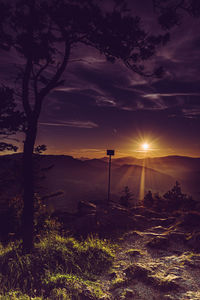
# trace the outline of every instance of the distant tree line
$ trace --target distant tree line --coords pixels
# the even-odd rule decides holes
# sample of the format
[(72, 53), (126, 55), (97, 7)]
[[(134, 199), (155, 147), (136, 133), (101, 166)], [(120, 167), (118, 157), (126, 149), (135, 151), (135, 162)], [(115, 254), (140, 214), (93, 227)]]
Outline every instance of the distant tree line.
[(176, 183), (172, 188), (172, 189), (168, 191), (162, 196), (161, 196), (157, 193), (154, 194), (150, 191), (146, 194), (144, 198), (144, 202), (143, 202), (145, 207), (156, 210), (162, 212), (162, 211), (171, 212), (178, 210), (183, 210), (188, 211), (192, 209), (195, 209), (196, 203), (196, 202), (192, 197), (187, 195), (187, 194), (182, 193), (181, 187), (179, 182), (176, 181)]

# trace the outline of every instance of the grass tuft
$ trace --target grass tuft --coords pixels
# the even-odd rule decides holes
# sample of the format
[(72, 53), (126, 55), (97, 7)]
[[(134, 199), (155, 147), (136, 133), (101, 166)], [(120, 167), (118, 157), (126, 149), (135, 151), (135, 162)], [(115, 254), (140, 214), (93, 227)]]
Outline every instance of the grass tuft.
[[(57, 299), (71, 299), (70, 295), (74, 294), (81, 295), (86, 290), (89, 295), (95, 299), (100, 299), (104, 294), (96, 280), (97, 276), (107, 272), (110, 268), (114, 259), (115, 247), (108, 240), (101, 240), (97, 237), (91, 236), (85, 240), (79, 241), (72, 237), (63, 237), (56, 233), (49, 233), (35, 244), (34, 252), (27, 255), (22, 254), (20, 242), (12, 243), (5, 247), (0, 244), (0, 263), (1, 267), (0, 280), (0, 293), (2, 293), (3, 297), (7, 297), (8, 293), (12, 291), (19, 291), (23, 294), (17, 298), (21, 297), (26, 300), (26, 295), (32, 297), (54, 297), (51, 299), (56, 299), (56, 293), (60, 295), (63, 293), (66, 295)], [(66, 290), (67, 293), (62, 292)]]

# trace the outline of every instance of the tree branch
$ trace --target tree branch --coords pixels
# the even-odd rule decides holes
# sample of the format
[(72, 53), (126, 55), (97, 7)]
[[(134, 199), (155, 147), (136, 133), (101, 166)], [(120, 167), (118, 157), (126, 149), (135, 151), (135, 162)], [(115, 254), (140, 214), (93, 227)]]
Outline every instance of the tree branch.
[(49, 61), (48, 59), (45, 64), (42, 66), (41, 67), (35, 75), (34, 72), (33, 68), (32, 67), (33, 81), (33, 86), (35, 95), (35, 99), (37, 99), (39, 94), (38, 89), (38, 83), (39, 77), (42, 73), (48, 66), (50, 62)]
[(57, 83), (64, 71), (67, 65), (70, 53), (70, 46), (68, 42), (66, 40), (65, 45), (65, 49), (63, 61), (59, 68), (58, 69), (55, 74), (49, 82), (39, 93), (39, 97), (41, 100), (42, 101), (47, 94), (55, 87), (56, 87)]

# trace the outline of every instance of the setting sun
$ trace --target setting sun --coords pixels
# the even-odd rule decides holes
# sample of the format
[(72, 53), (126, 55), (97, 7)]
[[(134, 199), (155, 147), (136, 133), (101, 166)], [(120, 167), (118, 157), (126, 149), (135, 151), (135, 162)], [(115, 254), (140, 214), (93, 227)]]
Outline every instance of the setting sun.
[(147, 143), (143, 143), (142, 146), (143, 150), (147, 151), (149, 148), (149, 144)]

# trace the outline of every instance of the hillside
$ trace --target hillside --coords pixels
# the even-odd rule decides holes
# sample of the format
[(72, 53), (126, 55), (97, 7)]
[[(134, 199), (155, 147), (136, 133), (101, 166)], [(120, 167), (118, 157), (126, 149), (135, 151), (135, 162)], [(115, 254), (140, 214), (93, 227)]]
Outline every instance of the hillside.
[(38, 299), (97, 300), (124, 300), (128, 299), (141, 300), (199, 300), (200, 276), (199, 232), (200, 216), (199, 212), (181, 210), (177, 211), (175, 206), (173, 211), (163, 210), (159, 212), (142, 207), (127, 208), (111, 203), (107, 205), (95, 205), (87, 202), (87, 210), (71, 216), (71, 221), (61, 212), (55, 218), (60, 221), (61, 227), (56, 227), (55, 220), (51, 217), (52, 226), (48, 220), (45, 227), (47, 231), (42, 231), (37, 236), (34, 251), (28, 255), (23, 255), (20, 246), (20, 241), (16, 241), (4, 246), (0, 244), (1, 249), (0, 258), (1, 269), (0, 284), (0, 299)]
[[(77, 206), (78, 201), (83, 200), (102, 201), (102, 199), (106, 200), (107, 194), (108, 164), (105, 159), (79, 160), (70, 156), (60, 155), (44, 155), (35, 157), (37, 174), (36, 191), (41, 196), (48, 196), (52, 194), (58, 194), (57, 197), (49, 198), (48, 204), (61, 209), (75, 211)], [(200, 158), (180, 157), (171, 156), (173, 157), (149, 158), (144, 161), (140, 159), (130, 158), (124, 158), (114, 159), (112, 163), (111, 184), (111, 194), (113, 200), (118, 201), (122, 190), (126, 185), (134, 194), (136, 200), (139, 196), (142, 175), (143, 176), (144, 192), (149, 191), (163, 193), (170, 189), (174, 184), (176, 180), (180, 181), (184, 192), (191, 194), (198, 199), (200, 172)], [(0, 172), (0, 176), (2, 184), (2, 193), (5, 198), (9, 198), (16, 194), (20, 193), (21, 189), (20, 180), (21, 154), (1, 156), (0, 161), (1, 167)]]

